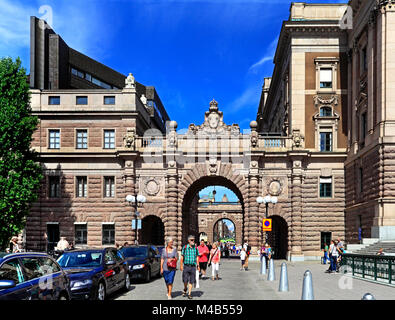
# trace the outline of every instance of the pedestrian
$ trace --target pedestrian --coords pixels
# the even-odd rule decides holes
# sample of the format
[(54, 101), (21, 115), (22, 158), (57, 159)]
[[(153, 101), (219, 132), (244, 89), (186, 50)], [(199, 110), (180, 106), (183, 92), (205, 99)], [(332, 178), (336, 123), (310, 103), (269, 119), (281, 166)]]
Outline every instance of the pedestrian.
[(329, 247), (327, 243), (325, 243), (324, 248), (324, 253), (323, 264), (327, 264), (327, 260), (330, 264), (330, 259), (328, 255), (328, 253)]
[(246, 255), (245, 264), (245, 268), (246, 272), (248, 270), (248, 266), (249, 258), (251, 251), (251, 247), (247, 242), (246, 245)]
[(244, 247), (241, 250), (240, 254), (241, 266), (240, 270), (245, 270), (245, 267), (244, 267), (246, 259), (246, 251)]
[(212, 248), (212, 246), (209, 241), (208, 241), (206, 245), (208, 248), (210, 252)]
[(206, 277), (206, 272), (208, 260), (208, 257), (210, 252), (208, 248), (205, 244), (204, 240), (201, 240), (201, 242), (199, 246), (198, 245), (199, 257), (199, 263), (202, 279), (205, 279)]
[(14, 236), (11, 238), (10, 245), (10, 252), (12, 253), (16, 253), (21, 252), (21, 250), (18, 244), (18, 237)]
[(129, 247), (129, 246), (128, 242), (125, 242), (123, 246), (125, 249), (125, 247)]
[[(180, 270), (183, 272), (182, 277), (184, 285), (183, 297), (188, 296), (188, 299), (192, 299), (191, 291), (193, 286), (196, 282), (196, 270), (200, 271), (199, 260), (199, 252), (195, 244), (195, 237), (191, 235), (188, 238), (188, 244), (183, 247), (181, 254), (180, 266)], [(187, 294), (187, 288), (189, 289)]]
[(213, 247), (210, 253), (209, 264), (210, 265), (211, 263), (212, 273), (212, 280), (219, 280), (219, 267), (221, 256), (220, 252), (216, 243), (213, 243)]
[(384, 252), (383, 249), (384, 248), (380, 248), (378, 252), (377, 251), (377, 255), (378, 255), (382, 256), (386, 254)]
[(65, 237), (61, 237), (59, 242), (58, 242), (56, 247), (55, 250), (60, 251), (64, 251), (69, 248), (70, 245), (69, 244)]
[(161, 258), (161, 262), (160, 271), (161, 275), (163, 275), (165, 282), (167, 290), (167, 295), (168, 299), (172, 299), (172, 291), (177, 264), (178, 256), (176, 248), (174, 246), (174, 241), (172, 237), (166, 237), (166, 244), (162, 251)]
[(331, 260), (331, 264), (329, 270), (327, 270), (328, 273), (332, 273), (337, 271), (337, 267), (338, 251), (336, 243), (332, 240), (329, 249), (330, 258)]

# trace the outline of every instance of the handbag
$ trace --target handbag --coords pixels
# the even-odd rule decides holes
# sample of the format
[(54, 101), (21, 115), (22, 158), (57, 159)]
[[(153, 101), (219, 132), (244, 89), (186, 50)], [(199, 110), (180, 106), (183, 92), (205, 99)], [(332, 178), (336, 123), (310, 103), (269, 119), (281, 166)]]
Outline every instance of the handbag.
[[(218, 250), (218, 248), (217, 248), (212, 257), (214, 257)], [(211, 259), (208, 264), (208, 267), (211, 267), (211, 260), (213, 259)]]
[(167, 267), (170, 269), (176, 269), (177, 265), (177, 261), (178, 260), (174, 259), (170, 261), (169, 262), (167, 249), (164, 250), (166, 250), (167, 258)]

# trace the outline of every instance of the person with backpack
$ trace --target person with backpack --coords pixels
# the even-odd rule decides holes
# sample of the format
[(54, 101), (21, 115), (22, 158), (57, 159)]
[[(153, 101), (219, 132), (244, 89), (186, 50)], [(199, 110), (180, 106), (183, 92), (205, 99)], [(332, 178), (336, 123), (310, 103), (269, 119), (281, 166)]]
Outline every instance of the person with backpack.
[[(188, 299), (192, 299), (191, 291), (193, 286), (196, 282), (196, 275), (197, 271), (200, 272), (199, 259), (199, 252), (197, 247), (195, 244), (195, 237), (191, 234), (188, 238), (188, 244), (183, 247), (181, 254), (180, 265), (180, 269), (183, 273), (182, 272), (182, 277), (184, 285), (183, 297), (188, 297)], [(187, 294), (187, 288), (189, 289)]]
[(221, 255), (220, 251), (218, 248), (218, 247), (217, 243), (213, 243), (213, 247), (210, 253), (209, 263), (209, 267), (211, 264), (212, 270), (212, 280), (219, 280), (219, 266)]

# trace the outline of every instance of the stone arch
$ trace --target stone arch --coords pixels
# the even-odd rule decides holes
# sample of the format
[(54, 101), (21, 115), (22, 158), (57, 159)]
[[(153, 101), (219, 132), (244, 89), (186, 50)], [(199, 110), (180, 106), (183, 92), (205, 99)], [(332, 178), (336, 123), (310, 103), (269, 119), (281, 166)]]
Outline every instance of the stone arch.
[(242, 242), (242, 225), (243, 227), (242, 221), (239, 221), (235, 215), (231, 214), (227, 214), (226, 216), (221, 215), (217, 215), (209, 225), (207, 230), (211, 230), (210, 237), (210, 241), (213, 242), (213, 232), (214, 228), (218, 222), (225, 219), (229, 220), (234, 224), (236, 236), (236, 240), (235, 238), (237, 244), (241, 244)]
[(140, 244), (150, 244), (162, 246), (165, 242), (165, 229), (164, 224), (161, 218), (156, 215), (145, 215), (142, 220), (142, 228), (140, 232), (139, 240)]
[(186, 242), (185, 228), (183, 228), (185, 222), (184, 218), (192, 203), (194, 197), (199, 191), (208, 186), (217, 185), (223, 186), (229, 189), (236, 194), (242, 207), (243, 216), (242, 231), (242, 237), (244, 237), (245, 230), (245, 222), (247, 218), (245, 211), (245, 204), (247, 200), (248, 190), (248, 186), (243, 175), (237, 173), (234, 169), (236, 169), (232, 164), (226, 163), (217, 163), (215, 169), (217, 174), (213, 174), (212, 166), (209, 167), (207, 164), (197, 164), (184, 175), (179, 184), (179, 191), (178, 198), (180, 204), (178, 208), (178, 215), (181, 219), (179, 227), (179, 230), (183, 230), (178, 235), (178, 240), (181, 244)]

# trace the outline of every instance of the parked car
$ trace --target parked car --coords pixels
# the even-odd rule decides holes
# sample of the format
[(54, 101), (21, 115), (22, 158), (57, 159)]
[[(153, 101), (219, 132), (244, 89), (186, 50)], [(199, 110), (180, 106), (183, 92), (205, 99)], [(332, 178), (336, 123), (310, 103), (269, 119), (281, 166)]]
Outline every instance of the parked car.
[(149, 282), (153, 276), (160, 276), (160, 263), (161, 257), (157, 248), (151, 245), (140, 245), (136, 246), (125, 247), (119, 250), (125, 258), (129, 266), (130, 274), (132, 279), (142, 279)]
[(71, 296), (70, 293), (70, 284), (69, 279), (66, 274), (55, 260), (45, 253), (32, 253), (16, 253), (12, 254), (6, 253), (0, 253), (0, 300), (69, 300)]
[(107, 296), (121, 289), (130, 290), (130, 276), (128, 266), (124, 259), (115, 248), (105, 248), (101, 249), (89, 249), (69, 251), (64, 252), (57, 261), (70, 278), (71, 299), (82, 299), (105, 300)]

